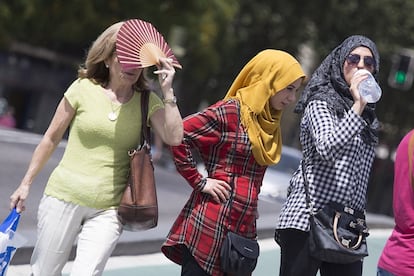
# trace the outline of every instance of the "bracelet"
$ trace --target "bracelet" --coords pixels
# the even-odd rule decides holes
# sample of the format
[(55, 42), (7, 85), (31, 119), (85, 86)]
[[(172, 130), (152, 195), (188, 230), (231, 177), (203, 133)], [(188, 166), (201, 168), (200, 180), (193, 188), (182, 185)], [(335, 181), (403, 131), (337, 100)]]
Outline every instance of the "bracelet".
[(163, 99), (163, 103), (166, 104), (171, 104), (175, 105), (177, 104), (177, 100), (175, 96), (171, 97), (173, 98), (165, 99)]

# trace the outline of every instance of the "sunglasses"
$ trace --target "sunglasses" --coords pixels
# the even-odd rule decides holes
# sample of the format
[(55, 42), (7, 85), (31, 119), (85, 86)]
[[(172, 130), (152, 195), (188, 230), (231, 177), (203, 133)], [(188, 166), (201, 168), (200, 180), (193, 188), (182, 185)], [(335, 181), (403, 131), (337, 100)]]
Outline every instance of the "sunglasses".
[[(346, 59), (349, 64), (352, 65), (356, 65), (360, 62), (361, 56), (358, 54), (349, 54)], [(371, 56), (365, 56), (363, 57), (364, 63), (364, 65), (371, 68), (375, 68), (376, 63), (374, 58)]]

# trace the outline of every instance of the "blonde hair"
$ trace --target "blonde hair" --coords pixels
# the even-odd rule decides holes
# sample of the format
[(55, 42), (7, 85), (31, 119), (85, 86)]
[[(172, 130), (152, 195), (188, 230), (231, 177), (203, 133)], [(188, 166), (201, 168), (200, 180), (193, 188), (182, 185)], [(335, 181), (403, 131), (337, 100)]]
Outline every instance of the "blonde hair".
[[(78, 72), (78, 78), (88, 78), (101, 85), (104, 86), (109, 82), (109, 69), (105, 65), (105, 61), (109, 58), (115, 53), (116, 47), (116, 42), (117, 34), (119, 30), (124, 22), (122, 21), (114, 24), (110, 26), (102, 33), (98, 37), (92, 44), (87, 54), (84, 64), (79, 67)], [(133, 87), (136, 90), (150, 90), (149, 81), (146, 75), (146, 69), (145, 67), (138, 80)]]

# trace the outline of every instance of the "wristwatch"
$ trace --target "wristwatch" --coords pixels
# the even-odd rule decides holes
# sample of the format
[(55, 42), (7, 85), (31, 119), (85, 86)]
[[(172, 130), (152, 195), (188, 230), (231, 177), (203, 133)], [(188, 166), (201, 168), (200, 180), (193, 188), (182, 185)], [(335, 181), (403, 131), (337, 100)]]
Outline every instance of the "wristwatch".
[(177, 100), (176, 96), (172, 96), (174, 97), (167, 99), (163, 99), (163, 103), (166, 104), (177, 104)]

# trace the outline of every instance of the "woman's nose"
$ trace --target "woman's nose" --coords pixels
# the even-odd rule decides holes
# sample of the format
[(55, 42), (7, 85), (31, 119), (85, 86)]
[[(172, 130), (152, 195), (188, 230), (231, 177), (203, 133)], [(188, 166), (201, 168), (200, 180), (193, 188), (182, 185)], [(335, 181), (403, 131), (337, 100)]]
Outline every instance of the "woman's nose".
[(296, 101), (297, 97), (296, 98), (296, 93), (290, 93), (289, 95), (289, 99), (290, 103), (292, 103)]

